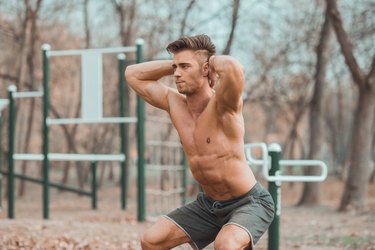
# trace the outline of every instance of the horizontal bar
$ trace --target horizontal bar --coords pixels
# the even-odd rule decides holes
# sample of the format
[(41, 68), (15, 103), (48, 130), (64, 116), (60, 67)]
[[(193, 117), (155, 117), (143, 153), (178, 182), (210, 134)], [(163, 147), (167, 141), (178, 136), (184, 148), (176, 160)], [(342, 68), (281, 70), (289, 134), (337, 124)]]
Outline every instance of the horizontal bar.
[(169, 165), (153, 164), (147, 164), (145, 165), (147, 170), (160, 170), (177, 171), (183, 171), (184, 169), (184, 167), (180, 165)]
[(327, 176), (328, 173), (327, 166), (323, 161), (317, 160), (280, 160), (279, 162), (280, 166), (297, 166), (301, 167), (306, 166), (312, 166), (310, 167), (316, 166), (321, 168), (321, 173), (320, 175), (312, 176), (301, 176), (285, 175), (269, 176), (268, 171), (268, 169), (263, 171), (265, 178), (269, 181), (277, 181), (298, 182), (321, 182), (325, 180)]
[(49, 153), (48, 156), (49, 160), (58, 161), (69, 161), (67, 160), (74, 161), (122, 161), (120, 162), (125, 161), (125, 155), (121, 154), (74, 154), (54, 153)]
[(151, 195), (168, 196), (175, 194), (180, 194), (184, 192), (186, 190), (182, 188), (178, 188), (180, 189), (169, 190), (171, 191), (160, 190), (150, 189), (146, 189), (146, 193)]
[[(92, 196), (92, 193), (87, 191), (82, 190), (72, 187), (66, 186), (62, 184), (57, 183), (49, 182), (49, 186), (55, 188), (77, 193), (83, 195)], [(44, 183), (42, 179), (38, 179), (38, 178), (27, 176), (15, 173), (14, 172), (14, 177), (19, 179), (24, 180), (35, 183), (40, 184)], [(1, 172), (2, 174), (7, 175), (8, 175), (8, 172), (2, 171)]]
[(169, 147), (182, 148), (182, 147), (181, 143), (177, 142), (168, 141), (164, 141), (148, 140), (150, 141), (146, 141), (146, 145), (149, 146), (160, 146)]
[(39, 97), (43, 97), (44, 94), (43, 91), (35, 91), (33, 92), (15, 92), (13, 95), (14, 98), (30, 98)]
[(16, 160), (25, 160), (36, 161), (40, 161), (44, 160), (44, 155), (42, 154), (13, 154), (13, 159)]
[[(48, 155), (48, 159), (52, 161), (119, 161), (123, 162), (126, 158), (125, 155), (121, 154), (75, 154), (55, 153), (49, 153)], [(43, 154), (14, 154), (13, 157), (14, 160), (32, 160), (41, 161), (45, 158)]]
[(49, 186), (63, 190), (77, 193), (83, 195), (90, 196), (90, 197), (92, 196), (92, 192), (86, 191), (72, 187), (67, 186), (57, 183), (55, 183), (49, 182)]
[(157, 116), (146, 116), (146, 121), (148, 122), (163, 123), (171, 124), (172, 123), (170, 118)]
[(284, 175), (279, 175), (277, 176), (267, 176), (266, 179), (271, 182), (279, 182), (277, 181), (284, 182), (321, 182), (325, 180), (325, 177), (321, 176), (302, 176)]
[(54, 125), (73, 124), (79, 124), (98, 123), (135, 123), (139, 120), (135, 117), (104, 117), (101, 119), (89, 119), (75, 118), (71, 118), (55, 119), (47, 118), (47, 125)]
[(320, 166), (325, 165), (325, 163), (319, 160), (279, 160), (280, 167), (281, 166)]
[(47, 57), (62, 56), (81, 55), (85, 54), (96, 53), (102, 53), (100, 54), (109, 53), (121, 53), (132, 52), (136, 52), (136, 46), (130, 46), (126, 47), (106, 48), (88, 49), (68, 50), (57, 50), (47, 51)]

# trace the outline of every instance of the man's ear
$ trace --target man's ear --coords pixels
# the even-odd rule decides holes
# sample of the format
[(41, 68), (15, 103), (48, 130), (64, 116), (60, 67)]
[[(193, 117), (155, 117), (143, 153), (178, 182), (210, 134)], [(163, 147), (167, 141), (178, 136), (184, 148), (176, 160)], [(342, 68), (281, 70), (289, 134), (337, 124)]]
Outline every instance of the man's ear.
[(208, 77), (209, 73), (209, 66), (208, 62), (205, 62), (202, 66), (202, 72), (204, 77)]

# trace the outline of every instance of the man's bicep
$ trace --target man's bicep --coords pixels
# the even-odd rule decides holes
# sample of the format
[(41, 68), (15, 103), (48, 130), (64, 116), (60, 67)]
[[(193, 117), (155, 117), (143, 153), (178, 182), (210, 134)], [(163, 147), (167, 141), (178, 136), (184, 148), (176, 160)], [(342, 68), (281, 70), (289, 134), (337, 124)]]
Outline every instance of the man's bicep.
[(150, 82), (145, 82), (140, 85), (137, 85), (141, 87), (132, 88), (136, 91), (136, 93), (139, 95), (148, 103), (156, 107), (167, 111), (169, 110), (169, 106), (168, 99), (169, 88), (163, 84), (157, 81), (148, 81)]

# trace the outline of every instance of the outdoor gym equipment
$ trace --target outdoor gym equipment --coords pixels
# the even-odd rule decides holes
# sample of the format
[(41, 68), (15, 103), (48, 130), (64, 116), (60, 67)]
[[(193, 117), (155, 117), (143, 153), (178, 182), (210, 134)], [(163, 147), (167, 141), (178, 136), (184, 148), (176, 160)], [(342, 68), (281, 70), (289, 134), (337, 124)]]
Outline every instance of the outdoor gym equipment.
[[(180, 142), (167, 139), (173, 136), (167, 136), (163, 133), (163, 129), (171, 133), (176, 132), (172, 130), (168, 130), (168, 126), (172, 126), (170, 118), (163, 118), (159, 116), (151, 116), (146, 115), (146, 131), (151, 131), (151, 133), (146, 133), (148, 139), (146, 142), (147, 160), (145, 164), (146, 174), (146, 200), (147, 198), (146, 210), (147, 218), (152, 220), (161, 215), (168, 213), (173, 209), (186, 203), (187, 189), (188, 170), (187, 161), (182, 146)], [(152, 133), (152, 127), (158, 127), (159, 133)], [(173, 138), (177, 137), (175, 133)]]
[[(0, 170), (2, 169), (3, 156), (2, 141), (2, 123), (3, 125), (2, 111), (8, 104), (9, 103), (8, 99), (0, 99)], [(0, 211), (2, 210), (2, 175), (0, 171)]]
[[(124, 76), (125, 62), (125, 54), (118, 54), (119, 66), (119, 84), (120, 106), (120, 117), (103, 117), (102, 102), (102, 54), (109, 53), (136, 53), (138, 63), (143, 61), (143, 40), (138, 39), (135, 46), (115, 48), (72, 50), (60, 50), (52, 51), (47, 43), (42, 46), (43, 64), (43, 91), (33, 92), (21, 92), (17, 93), (15, 86), (9, 86), (9, 166), (7, 174), (9, 179), (8, 184), (8, 218), (14, 218), (14, 177), (20, 178), (42, 184), (43, 188), (43, 218), (49, 219), (49, 187), (56, 187), (92, 197), (92, 206), (96, 209), (96, 162), (101, 161), (112, 161), (121, 162), (121, 200), (122, 208), (125, 209), (126, 205), (126, 180), (125, 175), (126, 171), (125, 166), (127, 141), (124, 123), (137, 123), (138, 137), (138, 174), (144, 172), (144, 137), (144, 107), (143, 100), (137, 97), (137, 117), (124, 117), (124, 91), (125, 80)], [(49, 126), (53, 125), (70, 124), (81, 124), (84, 123), (120, 123), (121, 146), (121, 154), (73, 154), (49, 153)], [(81, 56), (81, 84), (82, 89), (81, 94), (81, 118), (69, 118), (53, 119), (49, 117), (50, 94), (49, 93), (49, 58), (60, 56)], [(43, 97), (43, 146), (41, 154), (14, 153), (15, 129), (15, 110), (16, 112), (15, 100), (19, 98), (34, 98), (37, 97)], [(63, 186), (49, 181), (49, 161), (90, 161), (92, 164), (92, 191), (88, 192), (70, 187)], [(43, 176), (42, 180), (20, 175), (14, 173), (14, 168), (15, 160), (30, 160), (43, 162)], [(139, 176), (138, 181), (138, 192), (138, 204), (144, 203), (144, 176)], [(144, 217), (144, 213), (139, 206), (138, 213), (139, 221)]]
[[(270, 226), (268, 232), (269, 232), (268, 239), (268, 250), (279, 250), (279, 223), (281, 212), (281, 182), (321, 182), (325, 180), (327, 176), (327, 166), (323, 161), (317, 160), (281, 160), (281, 147), (279, 144), (273, 143), (268, 146), (264, 143), (252, 143), (245, 145), (245, 154), (249, 165), (253, 165), (262, 166), (263, 175), (268, 182), (268, 187), (275, 204), (275, 213), (273, 221)], [(314, 176), (304, 176), (282, 175), (279, 168), (283, 166), (300, 166), (319, 167), (321, 171), (320, 175)], [(261, 158), (255, 158), (252, 153), (254, 148), (259, 148), (261, 151)]]

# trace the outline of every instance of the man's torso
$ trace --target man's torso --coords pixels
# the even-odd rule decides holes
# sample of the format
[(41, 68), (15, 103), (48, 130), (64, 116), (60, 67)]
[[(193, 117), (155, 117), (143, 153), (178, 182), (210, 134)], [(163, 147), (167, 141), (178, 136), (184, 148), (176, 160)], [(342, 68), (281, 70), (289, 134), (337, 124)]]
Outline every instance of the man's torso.
[(189, 112), (187, 108), (186, 100), (180, 95), (172, 95), (170, 102), (170, 115), (173, 123), (176, 128), (188, 159), (190, 168), (194, 177), (200, 184), (207, 195), (217, 200), (225, 200), (234, 198), (242, 195), (247, 192), (255, 185), (256, 181), (252, 172), (246, 162), (244, 154), (244, 125), (242, 113), (224, 112), (219, 113), (214, 95), (200, 116), (195, 120)]

